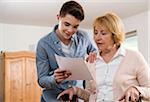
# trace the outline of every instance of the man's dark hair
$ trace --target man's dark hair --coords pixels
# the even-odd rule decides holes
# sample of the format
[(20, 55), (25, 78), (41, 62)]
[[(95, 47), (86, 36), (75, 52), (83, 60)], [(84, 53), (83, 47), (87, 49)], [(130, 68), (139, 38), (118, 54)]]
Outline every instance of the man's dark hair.
[(62, 6), (60, 10), (60, 16), (63, 17), (64, 17), (68, 14), (72, 15), (73, 16), (77, 19), (81, 21), (84, 19), (84, 12), (82, 6), (78, 3), (74, 1), (67, 1), (69, 2), (65, 2)]

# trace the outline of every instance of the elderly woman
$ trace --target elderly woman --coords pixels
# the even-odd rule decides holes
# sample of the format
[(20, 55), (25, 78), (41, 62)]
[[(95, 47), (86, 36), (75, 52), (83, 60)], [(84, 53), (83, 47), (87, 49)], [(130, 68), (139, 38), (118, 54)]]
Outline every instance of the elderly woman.
[[(69, 94), (69, 97), (71, 100), (73, 95), (77, 95), (80, 98), (88, 102), (93, 102), (94, 97), (96, 102), (127, 102), (129, 101), (134, 102), (138, 102), (139, 98), (141, 98), (143, 102), (150, 102), (150, 79), (149, 75), (150, 73), (148, 65), (143, 57), (140, 52), (127, 49), (122, 46), (122, 42), (124, 41), (124, 35), (123, 25), (121, 19), (116, 15), (112, 13), (107, 13), (103, 16), (101, 16), (95, 19), (93, 26), (94, 32), (94, 39), (96, 44), (98, 48), (98, 55), (96, 59), (96, 85), (90, 85), (95, 83), (93, 82), (88, 82), (87, 87), (88, 85), (88, 88), (84, 90), (77, 87), (70, 88), (61, 93), (58, 97), (58, 98), (65, 94)], [(89, 55), (89, 59), (90, 61), (90, 57)], [(93, 87), (96, 86), (95, 88)]]

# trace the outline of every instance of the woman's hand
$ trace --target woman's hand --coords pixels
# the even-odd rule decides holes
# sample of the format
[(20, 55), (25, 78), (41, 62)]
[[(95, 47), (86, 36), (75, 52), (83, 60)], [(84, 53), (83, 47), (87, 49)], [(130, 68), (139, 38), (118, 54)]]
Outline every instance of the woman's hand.
[(131, 88), (128, 88), (124, 95), (118, 100), (121, 102), (137, 102), (139, 100), (140, 94), (140, 92), (136, 89), (138, 88), (133, 87), (129, 87)]
[(91, 51), (86, 59), (86, 62), (93, 63), (94, 63), (94, 62), (96, 59), (96, 53), (92, 52)]
[(59, 98), (66, 94), (70, 95), (69, 96), (69, 100), (72, 100), (74, 94), (75, 95), (76, 95), (76, 91), (75, 87), (74, 87), (67, 89), (62, 92), (58, 95), (57, 99), (61, 99)]
[(70, 71), (58, 68), (58, 70), (57, 68), (54, 72), (54, 77), (56, 81), (57, 84), (58, 82), (58, 84), (62, 82), (64, 80), (70, 76), (71, 76), (71, 72)]

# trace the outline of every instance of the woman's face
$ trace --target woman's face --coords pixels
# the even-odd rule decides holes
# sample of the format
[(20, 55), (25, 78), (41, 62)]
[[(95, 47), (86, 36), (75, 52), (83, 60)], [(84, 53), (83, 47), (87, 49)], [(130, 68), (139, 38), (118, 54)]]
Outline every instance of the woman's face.
[(94, 39), (97, 46), (100, 52), (101, 50), (103, 53), (103, 51), (111, 49), (114, 45), (113, 36), (112, 34), (106, 27), (99, 24), (96, 24), (95, 28), (94, 26)]

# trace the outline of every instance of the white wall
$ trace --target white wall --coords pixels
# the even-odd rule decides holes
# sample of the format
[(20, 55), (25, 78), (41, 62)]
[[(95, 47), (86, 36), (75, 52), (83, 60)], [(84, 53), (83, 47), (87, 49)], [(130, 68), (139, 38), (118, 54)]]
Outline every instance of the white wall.
[(148, 45), (148, 54), (149, 52), (148, 56), (149, 60), (148, 58), (149, 65), (150, 67), (150, 0), (149, 1), (148, 8), (149, 6), (148, 13), (148, 42), (149, 40)]
[(2, 24), (1, 22), (0, 31), (0, 39), (2, 43), (1, 42), (2, 48), (0, 50), (8, 51), (12, 51), (27, 50), (34, 50), (32, 49), (31, 49), (32, 45), (36, 45), (37, 41), (43, 36), (47, 34), (51, 31), (51, 28), (49, 27), (45, 27), (29, 26), (23, 25), (7, 24)]
[(125, 30), (126, 32), (130, 31), (137, 30), (138, 40), (138, 46), (139, 50), (143, 55), (148, 62), (149, 57), (148, 56), (149, 51), (148, 53), (148, 12), (143, 12), (143, 13), (133, 16), (123, 20), (123, 21), (125, 25)]
[(0, 52), (3, 48), (4, 50), (4, 37), (3, 28), (3, 24), (0, 23)]

